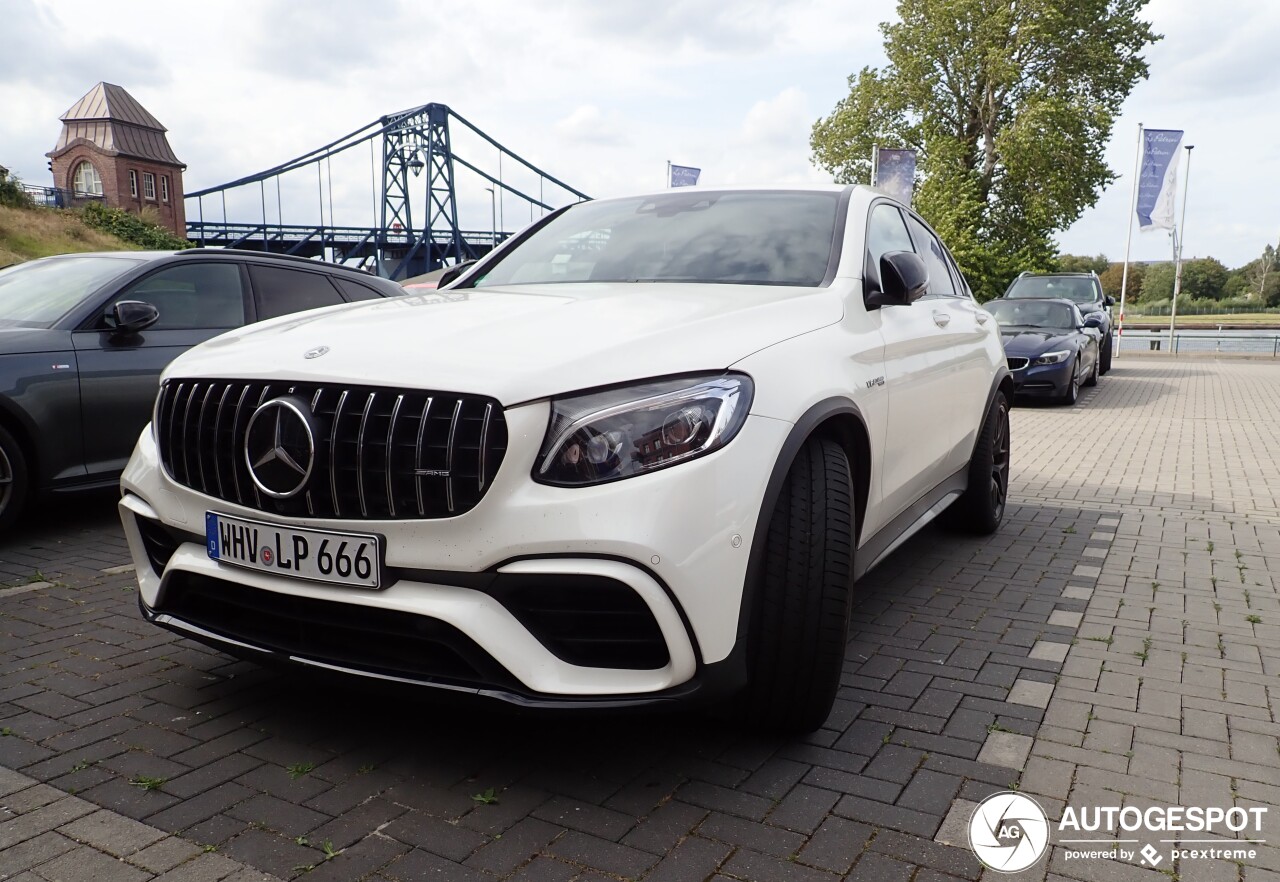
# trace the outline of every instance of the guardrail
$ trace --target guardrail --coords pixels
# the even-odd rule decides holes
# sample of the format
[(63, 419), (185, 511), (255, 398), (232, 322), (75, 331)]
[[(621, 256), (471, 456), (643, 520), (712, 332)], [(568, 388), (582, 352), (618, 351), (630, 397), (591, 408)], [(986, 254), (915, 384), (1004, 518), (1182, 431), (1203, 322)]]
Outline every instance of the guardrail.
[(1190, 329), (1174, 332), (1171, 346), (1169, 332), (1165, 330), (1137, 330), (1125, 329), (1120, 351), (1130, 350), (1163, 351), (1177, 355), (1180, 351), (1193, 352), (1213, 352), (1217, 353), (1269, 355), (1274, 358), (1280, 357), (1280, 331), (1234, 331), (1202, 329)]

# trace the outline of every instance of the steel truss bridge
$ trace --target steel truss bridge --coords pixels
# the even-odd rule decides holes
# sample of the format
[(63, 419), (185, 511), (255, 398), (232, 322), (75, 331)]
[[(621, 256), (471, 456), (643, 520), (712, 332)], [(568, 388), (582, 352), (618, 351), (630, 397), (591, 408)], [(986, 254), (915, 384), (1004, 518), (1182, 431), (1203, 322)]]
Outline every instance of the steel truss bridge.
[[(562, 204), (591, 198), (520, 157), (443, 104), (432, 103), (387, 116), (294, 159), (261, 172), (186, 195), (188, 239), (199, 245), (320, 257), (358, 266), (398, 280), (485, 255), (511, 233), (504, 232), (506, 207), (513, 203), (520, 216), (527, 207), (530, 221)], [(459, 223), (459, 191), (456, 173), (464, 169), (473, 190), (489, 194), (479, 205), (490, 221), (485, 229), (467, 229)], [(454, 152), (451, 122), (474, 150), (493, 154), (497, 164), (473, 162)], [(334, 161), (339, 162), (339, 213), (346, 217), (364, 213), (368, 223), (336, 223), (334, 204)], [(353, 163), (362, 164), (367, 144), (367, 185), (353, 185)], [(234, 221), (228, 215), (228, 196), (233, 204)], [(367, 206), (353, 212), (352, 204)], [(362, 187), (371, 192), (357, 196)]]

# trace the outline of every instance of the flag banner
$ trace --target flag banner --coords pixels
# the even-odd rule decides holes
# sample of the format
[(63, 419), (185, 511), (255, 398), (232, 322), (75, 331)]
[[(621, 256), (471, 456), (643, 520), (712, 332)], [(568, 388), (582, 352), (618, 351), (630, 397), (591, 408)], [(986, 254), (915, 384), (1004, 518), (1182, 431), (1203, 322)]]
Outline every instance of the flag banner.
[(1143, 154), (1141, 162), (1136, 208), (1140, 230), (1172, 229), (1174, 225), (1174, 204), (1179, 148), (1184, 132), (1180, 130), (1147, 129), (1143, 133)]
[(876, 187), (906, 205), (910, 205), (912, 201), (916, 163), (916, 151), (908, 149), (896, 149), (878, 148), (876, 163)]
[(671, 164), (670, 167), (670, 176), (669, 187), (676, 187), (695, 186), (698, 182), (700, 174), (700, 168), (688, 167)]

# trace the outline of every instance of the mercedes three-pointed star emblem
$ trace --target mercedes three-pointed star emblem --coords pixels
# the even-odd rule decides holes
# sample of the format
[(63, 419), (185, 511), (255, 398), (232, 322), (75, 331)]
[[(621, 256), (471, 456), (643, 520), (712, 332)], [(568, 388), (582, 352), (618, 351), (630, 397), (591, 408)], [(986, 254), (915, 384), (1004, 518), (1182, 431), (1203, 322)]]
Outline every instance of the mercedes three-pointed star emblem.
[(304, 404), (289, 398), (276, 398), (262, 404), (256, 409), (247, 426), (244, 445), (245, 460), (254, 483), (261, 492), (278, 499), (288, 499), (298, 494), (305, 488), (314, 467), (315, 451), (314, 433)]

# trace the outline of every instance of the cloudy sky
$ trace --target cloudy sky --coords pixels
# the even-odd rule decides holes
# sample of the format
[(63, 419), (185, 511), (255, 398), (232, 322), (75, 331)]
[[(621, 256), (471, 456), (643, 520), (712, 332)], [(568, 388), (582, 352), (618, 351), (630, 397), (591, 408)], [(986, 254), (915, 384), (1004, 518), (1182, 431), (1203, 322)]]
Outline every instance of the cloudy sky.
[[(262, 0), (193, 5), (130, 0), (104, 5), (86, 0), (0, 0), (7, 33), (0, 60), (0, 162), (31, 183), (50, 184), (44, 154), (57, 142), (60, 115), (100, 80), (124, 86), (169, 129), (170, 143), (185, 163), (187, 192), (245, 176), (299, 155), (391, 112), (431, 102), (446, 103), (502, 144), (593, 197), (662, 187), (667, 161), (703, 167), (703, 183), (829, 180), (809, 162), (809, 127), (845, 94), (849, 73), (884, 61), (877, 24), (894, 16), (892, 0), (683, 0), (679, 4), (636, 0), (365, 2)], [(1153, 0), (1144, 13), (1165, 38), (1147, 53), (1152, 75), (1129, 98), (1105, 154), (1119, 178), (1059, 241), (1063, 251), (1122, 257), (1138, 125), (1186, 129), (1194, 149), (1186, 234), (1187, 255), (1211, 255), (1237, 267), (1280, 238), (1280, 83), (1274, 60), (1280, 28), (1271, 0), (1227, 0), (1211, 16), (1199, 0)], [(284, 182), (280, 198), (285, 222), (313, 223), (331, 198), (337, 223), (368, 224), (376, 204), (368, 148), (332, 164), (332, 195), (312, 170)], [(487, 230), (491, 205), (482, 180), (459, 172), (458, 189), (463, 225)], [(493, 148), (455, 132), (455, 153), (496, 172)], [(1133, 234), (1135, 259), (1163, 259), (1170, 251), (1166, 233)], [(232, 196), (230, 219), (255, 221), (263, 211), (257, 190)], [(513, 230), (528, 220), (528, 207), (508, 198), (501, 203), (502, 226)], [(510, 183), (529, 186), (507, 165)]]

